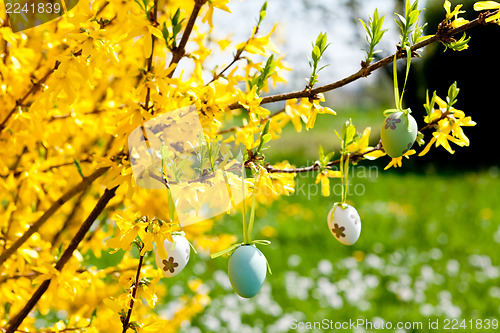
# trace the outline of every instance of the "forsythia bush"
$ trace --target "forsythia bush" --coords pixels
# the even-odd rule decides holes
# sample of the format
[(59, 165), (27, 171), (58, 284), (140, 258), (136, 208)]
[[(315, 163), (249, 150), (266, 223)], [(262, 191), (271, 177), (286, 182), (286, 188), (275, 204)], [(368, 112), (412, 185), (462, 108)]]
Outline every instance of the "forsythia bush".
[[(407, 69), (420, 48), (437, 41), (458, 52), (468, 47), (464, 31), (480, 24), (499, 23), (498, 4), (490, 1), (476, 3), (475, 10), (482, 11), (477, 19), (469, 22), (461, 17), (460, 5), (454, 8), (445, 0), (443, 21), (433, 35), (423, 35), (424, 25), (420, 23), (417, 2), (407, 1), (405, 12), (397, 17), (402, 38), (394, 54), (375, 62), (376, 47), (384, 34), (384, 18), (377, 13), (361, 23), (367, 34), (367, 56), (351, 76), (323, 86), (317, 86), (321, 57), (328, 47), (327, 34), (320, 34), (313, 45), (310, 62), (311, 75), (305, 88), (300, 91), (269, 96), (270, 87), (284, 83), (283, 74), (288, 69), (273, 40), (273, 31), (262, 31), (261, 24), (266, 15), (266, 3), (256, 15), (257, 22), (246, 41), (213, 40), (213, 11), (229, 11), (228, 0), (135, 0), (80, 0), (78, 4), (63, 16), (37, 27), (18, 32), (11, 31), (6, 12), (1, 12), (0, 45), (0, 245), (0, 331), (58, 332), (68, 330), (94, 332), (175, 332), (185, 322), (203, 310), (211, 301), (200, 279), (185, 281), (192, 293), (179, 298), (179, 305), (172, 319), (165, 321), (153, 311), (157, 300), (168, 293), (167, 284), (160, 283), (161, 269), (144, 261), (156, 245), (161, 253), (163, 242), (182, 231), (198, 251), (210, 253), (223, 251), (238, 240), (234, 235), (222, 234), (216, 236), (208, 234), (216, 219), (181, 227), (173, 215), (173, 205), (166, 190), (140, 188), (134, 180), (128, 144), (128, 134), (149, 120), (177, 109), (195, 105), (207, 141), (223, 140), (244, 146), (244, 165), (254, 176), (247, 181), (246, 190), (259, 187), (257, 202), (266, 203), (294, 191), (294, 176), (300, 172), (317, 172), (317, 183), (321, 182), (324, 195), (329, 196), (329, 179), (336, 176), (346, 183), (349, 164), (385, 156), (384, 141), (370, 147), (370, 127), (357, 134), (354, 125), (348, 122), (338, 134), (343, 149), (337, 155), (320, 151), (320, 158), (314, 165), (296, 168), (285, 161), (271, 165), (265, 161), (262, 146), (281, 136), (283, 127), (291, 123), (297, 131), (313, 129), (318, 113), (336, 114), (323, 104), (323, 93), (343, 86), (368, 75), (379, 68), (405, 58)], [(441, 146), (453, 154), (452, 144), (468, 147), (469, 141), (462, 127), (476, 124), (464, 112), (455, 108), (459, 89), (453, 83), (447, 97), (429, 96), (425, 107), (411, 114), (425, 124), (405, 146), (405, 150), (389, 159), (388, 166), (402, 166), (402, 158), (416, 154), (415, 139), (421, 147), (419, 156), (435, 146)], [(405, 117), (410, 120), (410, 109), (403, 109), (403, 95), (395, 77), (395, 108), (385, 112), (387, 119), (381, 126), (390, 132)], [(121, 260), (110, 267), (96, 267), (88, 262), (89, 256), (98, 257), (120, 249), (125, 251)], [(67, 312), (67, 319), (45, 329), (35, 325), (37, 319), (59, 309)], [(232, 61), (213, 68), (207, 67), (207, 60), (215, 49), (234, 54)], [(276, 101), (286, 101), (285, 109), (272, 113), (265, 106)], [(188, 201), (198, 200), (193, 189), (187, 188), (183, 196)]]

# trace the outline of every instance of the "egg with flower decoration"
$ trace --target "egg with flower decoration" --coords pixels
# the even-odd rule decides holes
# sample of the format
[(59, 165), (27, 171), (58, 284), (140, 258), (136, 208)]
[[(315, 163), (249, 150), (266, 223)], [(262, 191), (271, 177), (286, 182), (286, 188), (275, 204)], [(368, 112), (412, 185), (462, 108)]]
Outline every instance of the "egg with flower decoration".
[(361, 230), (361, 221), (358, 213), (356, 209), (350, 205), (344, 203), (344, 204), (335, 203), (328, 215), (328, 225), (331, 232), (338, 241), (345, 245), (352, 245), (358, 240)]
[(187, 264), (189, 260), (190, 256), (190, 245), (188, 240), (184, 236), (180, 235), (172, 235), (173, 242), (171, 242), (166, 238), (163, 245), (156, 245), (159, 246), (163, 246), (167, 255), (166, 258), (162, 258), (157, 248), (155, 251), (155, 256), (157, 267), (161, 269), (163, 275), (168, 278), (175, 276), (182, 271)]
[(266, 278), (267, 260), (261, 251), (253, 245), (241, 245), (232, 254), (228, 263), (228, 274), (230, 282), (233, 288), (238, 295), (245, 298), (251, 298), (258, 294)]
[(410, 150), (416, 139), (418, 130), (416, 121), (409, 113), (403, 111), (400, 111), (389, 114), (385, 119), (381, 129), (381, 139), (384, 150), (390, 157), (395, 158), (400, 157)]

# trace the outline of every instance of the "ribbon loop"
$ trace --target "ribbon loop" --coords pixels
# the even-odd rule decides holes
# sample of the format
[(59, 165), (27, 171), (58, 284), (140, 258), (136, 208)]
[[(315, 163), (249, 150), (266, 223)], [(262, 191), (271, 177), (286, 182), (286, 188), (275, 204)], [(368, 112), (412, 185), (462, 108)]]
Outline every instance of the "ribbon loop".
[[(272, 243), (268, 240), (254, 240), (249, 243), (250, 244), (246, 244), (243, 242), (234, 244), (223, 250), (217, 252), (210, 255), (212, 259), (225, 255), (230, 255), (239, 247), (243, 245), (250, 245), (254, 244), (265, 245), (269, 245)], [(269, 264), (268, 267), (269, 269)]]

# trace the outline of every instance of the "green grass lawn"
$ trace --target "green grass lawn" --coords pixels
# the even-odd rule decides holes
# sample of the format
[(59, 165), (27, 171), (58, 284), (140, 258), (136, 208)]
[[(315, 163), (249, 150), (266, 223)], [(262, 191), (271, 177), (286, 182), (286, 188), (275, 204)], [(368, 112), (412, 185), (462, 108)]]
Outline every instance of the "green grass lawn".
[[(445, 319), (459, 318), (457, 326), (463, 332), (477, 331), (468, 320), (500, 318), (500, 212), (500, 179), (497, 168), (480, 171), (436, 173), (437, 166), (421, 170), (412, 168), (419, 173), (382, 171), (389, 158), (376, 162), (361, 162), (353, 171), (349, 199), (358, 211), (362, 221), (361, 238), (352, 246), (341, 245), (329, 231), (326, 217), (334, 202), (340, 199), (340, 180), (331, 180), (331, 198), (322, 197), (320, 187), (314, 183), (315, 175), (301, 175), (296, 178), (296, 193), (288, 197), (282, 197), (269, 206), (258, 206), (254, 239), (270, 239), (271, 246), (259, 246), (273, 269), (260, 293), (255, 298), (248, 300), (239, 298), (232, 289), (227, 278), (227, 258), (210, 259), (207, 254), (196, 255), (182, 274), (168, 281), (172, 293), (162, 302), (166, 303), (163, 313), (167, 316), (178, 295), (187, 292), (186, 281), (190, 275), (201, 277), (209, 291), (212, 301), (205, 311), (183, 327), (182, 332), (253, 332), (328, 331), (324, 329), (308, 330), (293, 329), (300, 322), (321, 322), (325, 319), (340, 322), (363, 320), (377, 323), (381, 320), (392, 323), (409, 322), (421, 323), (422, 329), (411, 328), (398, 331), (394, 328), (385, 331), (408, 332), (428, 332), (429, 321), (439, 320), (439, 327), (432, 332), (445, 331)], [(379, 109), (368, 112), (341, 112), (336, 116), (321, 115), (314, 130), (296, 135), (289, 125), (282, 136), (266, 154), (270, 162), (286, 159), (298, 166), (310, 165), (317, 157), (319, 143), (328, 151), (339, 149), (332, 128), (339, 130), (346, 119), (342, 114), (350, 114), (359, 133), (367, 126), (372, 126), (372, 142), (377, 140), (381, 119)], [(212, 233), (233, 233), (241, 236), (241, 214), (223, 215)], [(267, 237), (260, 232), (265, 225), (275, 228), (274, 237)], [(349, 328), (337, 332), (375, 332), (380, 330), (361, 328), (354, 330)]]
[[(186, 289), (186, 276), (193, 275), (201, 277), (209, 289), (212, 301), (207, 310), (182, 329), (187, 332), (286, 332), (295, 321), (309, 322), (322, 320), (345, 321), (363, 319), (373, 321), (382, 319), (388, 322), (409, 321), (422, 322), (426, 332), (429, 319), (440, 319), (440, 331), (444, 331), (445, 318), (473, 319), (500, 318), (500, 208), (497, 203), (500, 196), (500, 180), (495, 169), (478, 173), (471, 172), (453, 176), (398, 174), (372, 170), (371, 177), (360, 171), (361, 165), (355, 173), (350, 199), (361, 216), (362, 228), (360, 239), (352, 246), (344, 246), (335, 239), (328, 229), (326, 215), (339, 196), (327, 198), (318, 195), (319, 187), (314, 182), (314, 176), (297, 178), (297, 194), (276, 201), (268, 207), (259, 206), (254, 239), (266, 238), (259, 231), (268, 224), (277, 230), (271, 245), (260, 247), (273, 269), (260, 293), (255, 298), (248, 300), (239, 298), (231, 289), (227, 276), (227, 258), (210, 259), (201, 255), (194, 258), (183, 273), (168, 281), (171, 288), (180, 292)], [(241, 235), (241, 214), (223, 216), (213, 232), (231, 232)], [(175, 302), (175, 292), (164, 300), (167, 310), (170, 302)], [(336, 180), (332, 182), (332, 196), (335, 192)]]

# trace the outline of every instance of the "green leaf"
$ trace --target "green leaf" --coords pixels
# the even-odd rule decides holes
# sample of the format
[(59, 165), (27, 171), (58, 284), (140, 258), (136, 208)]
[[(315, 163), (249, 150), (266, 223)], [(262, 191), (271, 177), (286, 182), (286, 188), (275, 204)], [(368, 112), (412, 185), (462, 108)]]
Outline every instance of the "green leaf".
[(174, 15), (171, 19), (172, 25), (174, 26), (178, 25), (179, 21), (180, 13), (180, 8), (178, 8), (174, 14)]
[(327, 44), (327, 33), (320, 33), (316, 39), (316, 41), (313, 45), (313, 48), (311, 54), (312, 61), (309, 61), (309, 65), (312, 70), (309, 80), (308, 87), (313, 87), (316, 82), (317, 82), (318, 72), (326, 66), (324, 66), (319, 69), (317, 69), (320, 60), (324, 52), (330, 44)]
[(215, 171), (215, 163), (219, 157), (220, 151), (220, 144), (217, 142), (212, 142), (214, 143), (209, 143), (209, 150), (210, 160), (212, 168), (212, 171), (216, 172)]
[(134, 332), (138, 333), (141, 327), (139, 323), (137, 321), (133, 321), (129, 323), (129, 328), (131, 328)]
[(272, 139), (272, 135), (268, 133), (269, 134), (266, 134), (262, 136), (262, 140), (263, 144), (267, 143), (268, 142)]
[(409, 15), (408, 25), (410, 26), (416, 23), (419, 15), (420, 14), (419, 11), (412, 11)]
[(97, 308), (95, 308), (92, 314), (90, 319), (89, 326), (90, 326), (97, 316)]
[(320, 33), (317, 38), (316, 43), (316, 47), (317, 45), (321, 52), (321, 53), (326, 49), (327, 45), (327, 34), (325, 33)]
[(355, 132), (355, 128), (356, 127), (352, 126), (347, 129), (347, 130), (345, 138), (345, 143), (344, 141), (345, 146), (347, 146), (353, 142), (354, 137), (356, 133)]
[[(402, 26), (399, 27), (402, 27), (406, 26), (406, 21), (405, 17), (397, 13), (395, 13), (398, 18), (400, 19)], [(397, 22), (399, 26), (400, 23), (396, 21), (396, 24)]]
[(145, 8), (138, 0), (134, 0), (134, 2), (136, 2), (141, 8), (141, 9), (145, 10)]
[(271, 55), (266, 62), (266, 64), (262, 67), (261, 67), (259, 71), (260, 73), (259, 75), (255, 74), (250, 80), (247, 80), (247, 82), (250, 87), (257, 86), (257, 93), (259, 93), (264, 87), (267, 80), (268, 79), (275, 73), (275, 70), (277, 63), (274, 59), (274, 55)]
[(376, 45), (378, 44), (387, 30), (382, 30), (384, 19), (383, 15), (380, 19), (377, 8), (375, 10), (373, 16), (369, 18), (368, 22), (368, 26), (364, 21), (360, 19), (360, 21), (364, 28), (366, 32), (366, 38), (370, 46), (368, 52), (366, 49), (365, 51), (367, 55), (365, 61), (367, 65), (373, 60), (373, 55), (381, 51), (375, 49)]
[(457, 86), (457, 82), (456, 81), (449, 87), (448, 91), (447, 102), (449, 106), (450, 106), (456, 103), (457, 101), (457, 97), (460, 90)]
[(350, 143), (351, 143), (354, 137), (355, 133), (355, 128), (352, 124), (351, 118), (345, 122), (345, 123), (342, 129), (342, 142), (343, 150)]
[(426, 92), (426, 101), (424, 105), (423, 105), (426, 112), (427, 116), (430, 116), (432, 113), (434, 108), (436, 95), (436, 91), (435, 90), (432, 96), (432, 98), (429, 102), (429, 95), (427, 90)]
[[(365, 23), (362, 19), (359, 19), (359, 20), (363, 26), (367, 34), (371, 37), (371, 32), (367, 27)], [(367, 36), (367, 40), (370, 41), (368, 37)]]
[(421, 146), (425, 144), (424, 136), (422, 132), (418, 131), (416, 141), (417, 142), (419, 146)]
[(270, 126), (270, 120), (268, 120), (265, 125), (261, 135), (265, 135), (268, 134)]
[(259, 16), (258, 24), (256, 25), (261, 25), (259, 24), (263, 21), (267, 14), (266, 12), (267, 10), (267, 2), (265, 2), (261, 8)]
[(171, 50), (170, 39), (170, 35), (167, 27), (165, 22), (164, 21), (162, 28), (162, 34), (168, 48)]
[(341, 135), (336, 131), (338, 130), (334, 130), (335, 133), (340, 143), (342, 144), (342, 139)]
[(319, 159), (321, 162), (324, 158), (324, 151), (322, 145), (320, 145), (319, 148)]
[(60, 258), (63, 253), (64, 246), (64, 242), (62, 242), (59, 247), (57, 251), (56, 260), (59, 260)]
[(81, 166), (79, 162), (80, 161), (77, 161), (74, 157), (73, 162), (74, 163), (76, 167), (78, 172), (82, 178), (82, 179), (85, 178), (83, 174)]
[(259, 153), (262, 149), (263, 145), (271, 140), (272, 136), (272, 135), (267, 132), (269, 132), (270, 124), (270, 120), (268, 120), (264, 126), (264, 127), (260, 135), (260, 143), (257, 149), (257, 153)]
[(331, 152), (329, 153), (324, 157), (322, 163), (324, 168), (329, 163), (333, 156), (334, 156), (335, 152)]
[(313, 48), (312, 53), (312, 58), (315, 64), (317, 64), (321, 56), (319, 47), (316, 44)]

